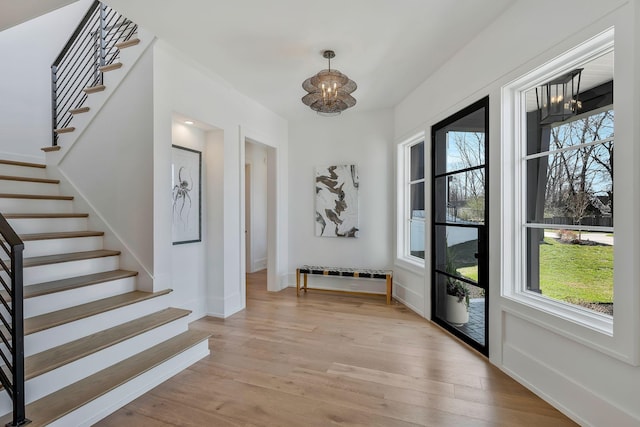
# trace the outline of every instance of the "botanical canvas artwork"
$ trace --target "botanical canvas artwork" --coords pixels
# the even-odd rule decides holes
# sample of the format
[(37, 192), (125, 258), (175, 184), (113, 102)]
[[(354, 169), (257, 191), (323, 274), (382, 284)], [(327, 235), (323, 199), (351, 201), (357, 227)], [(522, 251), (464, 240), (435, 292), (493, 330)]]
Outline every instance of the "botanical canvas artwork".
[(187, 148), (173, 145), (172, 151), (172, 240), (174, 245), (201, 241), (201, 152)]
[(357, 237), (358, 230), (358, 195), (359, 179), (356, 165), (334, 165), (336, 166), (321, 167), (316, 169), (315, 185), (316, 201), (315, 224), (316, 236), (337, 237)]

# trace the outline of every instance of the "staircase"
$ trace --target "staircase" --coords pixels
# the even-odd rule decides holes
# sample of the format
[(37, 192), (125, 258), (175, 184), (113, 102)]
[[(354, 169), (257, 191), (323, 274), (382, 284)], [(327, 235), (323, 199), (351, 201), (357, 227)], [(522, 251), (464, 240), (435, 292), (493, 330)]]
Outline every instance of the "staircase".
[[(187, 317), (190, 311), (168, 307), (169, 290), (146, 292), (136, 290), (136, 272), (119, 269), (119, 252), (103, 248), (103, 232), (88, 230), (88, 214), (74, 212), (73, 197), (59, 195), (59, 182), (48, 178), (45, 165), (0, 160), (0, 211), (24, 242), (25, 383), (26, 415), (32, 426), (51, 425), (79, 426), (92, 424), (181, 370), (208, 354), (208, 334), (188, 330)], [(3, 390), (0, 397), (0, 424), (11, 422), (11, 400)]]
[[(59, 136), (66, 134), (70, 134), (76, 131), (77, 127), (72, 125), (80, 116), (89, 115), (86, 113), (93, 113), (92, 108), (84, 103), (91, 102), (88, 96), (104, 92), (108, 87), (101, 83), (82, 88), (81, 91), (84, 95), (80, 98), (81, 102), (77, 108), (70, 108), (62, 112), (62, 116), (68, 116), (65, 127), (53, 129), (55, 145), (42, 148), (44, 152), (58, 151), (61, 147), (57, 145)], [(121, 52), (125, 49), (139, 45), (141, 40), (137, 37), (114, 44), (114, 48), (118, 51), (118, 55), (113, 58), (114, 62), (97, 68), (101, 76), (109, 72), (122, 69), (123, 64), (121, 58)]]

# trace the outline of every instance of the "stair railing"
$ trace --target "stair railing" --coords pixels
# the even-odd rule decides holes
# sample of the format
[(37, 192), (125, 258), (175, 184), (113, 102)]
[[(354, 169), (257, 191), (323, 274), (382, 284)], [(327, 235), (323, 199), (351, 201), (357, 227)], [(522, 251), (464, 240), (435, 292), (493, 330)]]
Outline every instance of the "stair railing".
[(25, 407), (24, 340), (23, 285), (23, 254), (24, 244), (2, 214), (0, 214), (0, 246), (2, 250), (0, 254), (0, 302), (2, 306), (0, 313), (0, 336), (3, 346), (0, 356), (5, 365), (6, 369), (0, 369), (0, 381), (12, 400), (13, 406), (13, 419), (9, 426), (20, 426), (31, 422), (26, 418)]
[(57, 146), (58, 136), (55, 130), (68, 127), (72, 120), (73, 115), (69, 110), (80, 108), (88, 96), (82, 89), (103, 84), (103, 74), (100, 68), (113, 63), (118, 56), (119, 51), (115, 44), (131, 39), (137, 30), (137, 25), (108, 6), (98, 1), (94, 1), (62, 50), (51, 66), (52, 82), (52, 145)]

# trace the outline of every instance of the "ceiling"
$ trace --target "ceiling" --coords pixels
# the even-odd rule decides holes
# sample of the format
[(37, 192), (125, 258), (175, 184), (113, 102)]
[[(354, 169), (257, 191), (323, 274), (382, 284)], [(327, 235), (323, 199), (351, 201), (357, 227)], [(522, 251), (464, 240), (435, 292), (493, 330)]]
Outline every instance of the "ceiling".
[[(108, 4), (221, 77), (238, 90), (289, 120), (311, 117), (314, 113), (299, 100), (305, 93), (301, 86), (303, 80), (328, 66), (320, 52), (328, 48), (337, 52), (331, 66), (346, 74), (359, 85), (353, 96), (358, 100), (354, 110), (367, 110), (392, 107), (398, 103), (517, 0), (321, 0), (244, 0), (222, 1), (200, 0), (105, 0)], [(23, 9), (17, 16), (32, 16), (37, 2), (44, 13), (71, 0), (0, 0), (0, 28), (6, 28), (5, 10)]]
[(31, 19), (77, 1), (78, 0), (48, 0), (44, 1), (40, 0), (0, 0), (0, 32), (15, 25), (25, 22)]

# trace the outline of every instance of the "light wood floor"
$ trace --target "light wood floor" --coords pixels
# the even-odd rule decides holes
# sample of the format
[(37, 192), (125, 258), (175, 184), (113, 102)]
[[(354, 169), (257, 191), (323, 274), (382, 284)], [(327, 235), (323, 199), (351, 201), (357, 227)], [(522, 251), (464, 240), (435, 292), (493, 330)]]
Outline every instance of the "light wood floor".
[(262, 272), (248, 276), (247, 309), (225, 320), (208, 318), (194, 322), (190, 327), (211, 333), (211, 355), (152, 390), (100, 422), (99, 426), (325, 426), (337, 425), (358, 426), (574, 426), (573, 422), (487, 362), (485, 358), (398, 303), (387, 306), (383, 298), (310, 293), (297, 299), (293, 288), (277, 293), (266, 293), (266, 275)]

